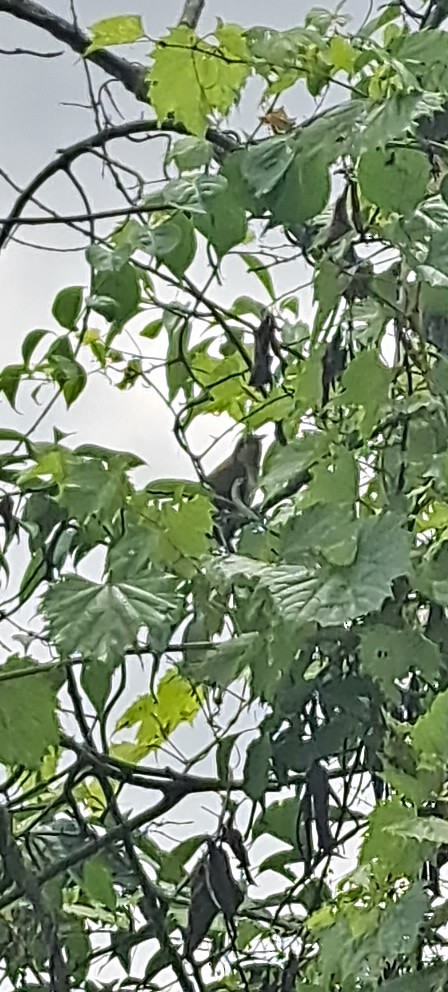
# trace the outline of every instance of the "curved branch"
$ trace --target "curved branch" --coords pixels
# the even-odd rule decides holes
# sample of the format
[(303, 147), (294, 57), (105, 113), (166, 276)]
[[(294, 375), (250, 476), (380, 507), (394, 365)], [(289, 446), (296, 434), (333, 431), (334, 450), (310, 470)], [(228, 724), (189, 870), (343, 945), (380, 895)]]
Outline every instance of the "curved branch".
[[(15, 17), (41, 28), (58, 40), (63, 42), (80, 55), (84, 55), (90, 43), (90, 39), (88, 35), (76, 26), (31, 0), (0, 0), (0, 12), (10, 13)], [(100, 49), (88, 55), (88, 59), (116, 79), (141, 102), (148, 103), (145, 67), (140, 64), (130, 62), (118, 56), (106, 49)]]
[[(167, 131), (180, 134), (188, 133), (184, 125), (171, 120), (160, 124), (155, 120), (146, 120), (142, 119), (105, 128), (61, 151), (59, 155), (44, 167), (22, 191), (16, 200), (8, 217), (0, 230), (0, 251), (8, 241), (11, 232), (26, 206), (41, 186), (50, 178), (60, 171), (66, 171), (73, 162), (82, 155), (96, 148), (101, 147), (113, 140), (139, 133), (160, 132)], [(213, 129), (209, 129), (206, 133), (206, 137), (217, 146), (227, 151), (233, 151), (240, 146), (236, 140), (228, 135), (222, 135)], [(18, 0), (0, 0), (0, 9), (3, 2), (18, 2)]]

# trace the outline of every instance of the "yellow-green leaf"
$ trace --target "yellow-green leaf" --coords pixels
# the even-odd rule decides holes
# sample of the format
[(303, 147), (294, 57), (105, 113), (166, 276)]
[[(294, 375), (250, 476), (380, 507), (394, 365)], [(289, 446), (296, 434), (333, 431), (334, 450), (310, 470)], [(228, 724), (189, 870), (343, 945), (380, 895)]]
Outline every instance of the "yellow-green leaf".
[(209, 114), (215, 111), (225, 116), (237, 99), (250, 70), (244, 62), (246, 55), (245, 41), (241, 29), (233, 25), (220, 25), (215, 34), (220, 45), (214, 46), (199, 39), (195, 32), (185, 25), (179, 25), (171, 30), (155, 47), (153, 54), (153, 65), (148, 76), (150, 100), (160, 122), (170, 114), (182, 122), (192, 134), (202, 135), (207, 127)]
[(191, 723), (198, 712), (201, 704), (201, 696), (199, 691), (192, 688), (191, 684), (174, 671), (169, 671), (160, 681), (155, 695), (151, 692), (138, 698), (128, 709), (118, 722), (116, 727), (118, 731), (138, 724), (137, 735), (137, 743), (144, 746), (147, 753), (161, 746), (181, 723)]
[(135, 15), (123, 15), (114, 17), (103, 19), (94, 23), (90, 29), (92, 40), (85, 53), (87, 56), (96, 50), (111, 46), (123, 44), (130, 44), (142, 38), (144, 34), (141, 18)]
[(344, 71), (350, 75), (354, 69), (354, 65), (359, 53), (356, 52), (347, 38), (336, 35), (330, 40), (330, 55), (334, 68), (338, 71)]

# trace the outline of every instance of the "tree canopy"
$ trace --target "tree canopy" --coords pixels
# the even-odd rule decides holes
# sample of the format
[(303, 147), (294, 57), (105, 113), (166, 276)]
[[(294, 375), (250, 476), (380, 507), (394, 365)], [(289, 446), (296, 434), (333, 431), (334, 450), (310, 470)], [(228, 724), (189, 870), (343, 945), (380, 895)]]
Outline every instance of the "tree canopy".
[[(0, 370), (0, 392), (5, 416), (0, 432), (2, 630), (17, 646), (0, 667), (0, 959), (5, 988), (58, 992), (173, 988), (182, 992), (336, 992), (433, 992), (446, 988), (448, 813), (448, 36), (446, 0), (385, 3), (355, 29), (343, 10), (308, 9), (286, 30), (217, 21), (212, 33), (200, 33), (204, 0), (187, 0), (177, 24), (156, 40), (151, 34), (151, 14), (113, 16), (81, 29), (73, 2), (70, 22), (28, 0), (0, 0), (0, 17), (32, 26), (80, 55), (95, 124), (85, 137), (64, 148), (11, 194), (10, 213), (0, 221), (1, 253), (26, 232), (63, 226), (79, 237), (85, 254), (85, 282), (59, 288), (47, 328), (30, 328), (17, 347), (17, 361)], [(51, 419), (56, 397), (72, 410), (94, 375), (121, 393), (141, 387), (165, 401), (176, 440), (190, 462), (188, 478), (157, 478), (135, 453), (78, 442)], [(234, 458), (211, 472), (193, 439), (213, 416), (217, 434), (232, 431)], [(97, 210), (78, 166), (97, 155), (122, 204)], [(46, 202), (46, 184), (62, 174), (74, 184), (85, 206), (76, 214), (61, 214)], [(296, 120), (285, 108), (298, 88), (315, 100), (310, 117)], [(238, 125), (238, 114), (255, 83), (259, 101), (249, 134)], [(36, 407), (26, 431), (8, 425), (22, 398)], [(135, 98), (135, 117), (124, 116), (117, 99), (120, 88)], [(17, 542), (26, 562), (18, 575)]]

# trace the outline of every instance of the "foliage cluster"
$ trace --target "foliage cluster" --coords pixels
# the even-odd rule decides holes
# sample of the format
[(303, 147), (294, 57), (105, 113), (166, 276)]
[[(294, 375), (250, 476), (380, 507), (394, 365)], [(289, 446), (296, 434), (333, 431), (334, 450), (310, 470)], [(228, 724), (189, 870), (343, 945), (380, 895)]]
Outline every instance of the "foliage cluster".
[[(34, 398), (62, 395), (68, 407), (81, 399), (90, 374), (105, 374), (117, 390), (155, 389), (153, 349), (162, 353), (175, 437), (191, 458), (196, 480), (162, 479), (138, 485), (141, 460), (131, 453), (74, 445), (58, 430), (45, 442), (10, 428), (0, 429), (2, 573), (12, 585), (15, 541), (26, 542), (30, 554), (18, 587), (4, 596), (0, 614), (6, 629), (37, 596), (41, 628), (21, 629), (20, 647), (0, 670), (0, 760), (4, 769), (0, 815), (0, 953), (5, 975), (16, 989), (106, 989), (99, 966), (107, 959), (116, 967), (113, 987), (147, 989), (174, 982), (184, 992), (369, 992), (382, 984), (391, 992), (429, 992), (446, 987), (448, 718), (448, 504), (448, 36), (439, 25), (440, 2), (412, 18), (405, 3), (389, 3), (354, 34), (340, 13), (310, 10), (302, 26), (283, 31), (221, 23), (205, 38), (187, 19), (151, 46), (143, 77), (150, 119), (105, 126), (96, 136), (62, 152), (17, 199), (0, 233), (0, 245), (7, 246), (41, 184), (93, 148), (102, 147), (109, 170), (108, 140), (140, 133), (163, 150), (163, 177), (148, 194), (143, 169), (137, 193), (124, 186), (122, 215), (105, 238), (92, 211), (76, 222), (88, 235), (88, 285), (61, 288), (51, 309), (60, 332), (32, 328), (21, 343), (21, 359), (0, 372), (1, 397), (14, 409), (31, 384)], [(212, 414), (244, 431), (269, 437), (253, 506), (224, 545), (214, 524), (213, 490), (190, 442), (190, 426)], [(121, 16), (94, 24), (84, 53), (86, 66), (111, 46), (148, 43), (140, 17)], [(164, 825), (214, 802), (215, 828), (192, 830), (175, 846), (162, 843)], [(249, 136), (227, 128), (252, 78), (261, 86), (260, 118)], [(293, 121), (280, 106), (295, 86), (332, 103), (304, 121)], [(248, 291), (222, 305), (222, 283), (231, 265)], [(130, 700), (139, 658), (148, 677), (148, 690)], [(102, 550), (103, 574), (86, 579), (91, 552)], [(134, 973), (135, 948), (148, 948), (143, 978)], [(310, 287), (297, 288), (298, 259), (304, 259)], [(201, 287), (191, 272), (205, 263), (209, 278)], [(350, 871), (341, 867), (341, 854), (355, 850)], [(277, 281), (286, 270), (289, 289), (280, 293)], [(248, 719), (258, 725), (247, 746)], [(130, 356), (127, 331), (139, 344)], [(127, 799), (140, 795), (137, 813)]]

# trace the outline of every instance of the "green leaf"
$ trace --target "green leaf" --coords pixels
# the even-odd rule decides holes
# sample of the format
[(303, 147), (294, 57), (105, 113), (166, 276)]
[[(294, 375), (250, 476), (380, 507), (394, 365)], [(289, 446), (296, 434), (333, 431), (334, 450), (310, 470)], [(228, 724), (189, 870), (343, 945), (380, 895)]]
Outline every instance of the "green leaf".
[(101, 857), (95, 857), (86, 861), (83, 867), (82, 880), (83, 887), (89, 897), (104, 906), (112, 912), (116, 909), (116, 896), (112, 881), (112, 877), (109, 869)]
[(442, 108), (443, 102), (440, 95), (428, 93), (422, 94), (418, 91), (411, 93), (403, 93), (391, 94), (382, 104), (375, 103), (367, 116), (363, 130), (355, 142), (354, 151), (360, 154), (365, 151), (375, 150), (379, 148), (384, 149), (389, 142), (400, 137), (418, 121), (420, 117), (433, 114), (435, 110)]
[(255, 802), (261, 800), (264, 796), (269, 783), (269, 776), (271, 753), (271, 741), (266, 733), (263, 734), (249, 745), (244, 770), (244, 790), (251, 800)]
[(175, 589), (176, 584), (172, 577), (146, 571), (139, 577), (134, 577), (132, 581), (100, 585), (77, 576), (68, 576), (49, 588), (43, 598), (41, 608), (48, 622), (50, 635), (61, 654), (69, 655), (80, 652), (84, 656), (117, 663), (122, 659), (124, 651), (134, 645), (138, 631), (145, 625), (149, 631), (149, 640), (154, 650), (163, 650), (169, 640), (173, 626), (179, 618), (182, 599)]
[(260, 485), (266, 496), (272, 499), (282, 494), (286, 487), (299, 488), (309, 477), (309, 469), (326, 453), (328, 446), (328, 440), (324, 434), (318, 432), (306, 434), (301, 439), (294, 439), (285, 446), (274, 444), (267, 454), (263, 464), (263, 473), (260, 480)]
[(217, 642), (213, 648), (206, 652), (201, 652), (200, 661), (188, 661), (187, 667), (196, 681), (226, 689), (236, 679), (256, 660), (262, 646), (260, 635), (254, 631), (250, 631), (223, 641)]
[(254, 838), (261, 836), (264, 832), (270, 834), (279, 840), (290, 845), (295, 849), (297, 846), (297, 837), (298, 823), (299, 803), (297, 798), (289, 798), (281, 801), (272, 803), (254, 822), (253, 830)]
[[(92, 295), (87, 301), (88, 307), (106, 317), (109, 321), (114, 323), (114, 330), (120, 330), (128, 319), (137, 313), (140, 301), (140, 292), (139, 283), (135, 267), (129, 262), (120, 267), (118, 271), (111, 272), (105, 271), (99, 271), (94, 274), (92, 290)], [(105, 307), (102, 301), (106, 301)]]
[(317, 337), (327, 318), (340, 302), (341, 294), (344, 287), (344, 277), (339, 267), (329, 259), (325, 258), (315, 272), (313, 285), (314, 293), (314, 301), (318, 303), (318, 307), (315, 319), (313, 331), (313, 340), (317, 342)]
[(223, 258), (231, 248), (245, 240), (247, 232), (247, 225), (245, 209), (232, 194), (228, 189), (207, 198), (205, 202), (206, 214), (198, 214), (194, 216), (195, 226), (216, 250), (219, 258)]
[(343, 393), (339, 396), (335, 397), (334, 402), (341, 405), (348, 405), (353, 404), (361, 407), (363, 411), (361, 422), (362, 437), (369, 437), (376, 423), (381, 410), (388, 400), (390, 388), (394, 373), (392, 369), (386, 367), (380, 359), (376, 349), (363, 349), (355, 357), (343, 374), (342, 381)]
[(299, 150), (282, 178), (268, 198), (268, 202), (272, 212), (274, 224), (282, 224), (288, 227), (298, 224), (302, 224), (314, 217), (322, 211), (326, 205), (330, 194), (330, 182), (328, 166), (325, 155), (317, 154), (313, 157), (302, 155)]
[[(444, 764), (448, 759), (448, 736), (446, 731), (448, 720), (448, 691), (438, 693), (427, 712), (418, 718), (412, 730), (412, 737), (414, 745), (419, 751), (426, 755), (437, 755)], [(419, 664), (419, 655), (415, 662)]]
[[(395, 682), (409, 674), (409, 670), (413, 667), (422, 673), (425, 680), (432, 682), (438, 675), (441, 664), (441, 657), (439, 648), (420, 633), (410, 627), (399, 629), (380, 624), (371, 626), (366, 626), (360, 636), (360, 656), (363, 670), (380, 684), (386, 696), (399, 702), (400, 695)], [(448, 746), (446, 752), (448, 758)]]
[(90, 943), (84, 926), (81, 920), (75, 918), (70, 920), (70, 924), (68, 929), (64, 928), (64, 945), (67, 957), (67, 968), (69, 975), (73, 978), (76, 983), (82, 983), (85, 979), (89, 970), (90, 952)]
[(230, 765), (230, 760), (234, 745), (239, 738), (240, 734), (226, 734), (218, 743), (216, 751), (216, 758), (217, 776), (221, 782), (226, 782), (230, 777), (229, 771)]
[(25, 371), (24, 366), (18, 365), (10, 365), (4, 367), (0, 373), (0, 392), (3, 392), (13, 409), (15, 409), (15, 401), (18, 388), (21, 378)]
[(432, 816), (421, 818), (408, 818), (401, 822), (397, 822), (389, 825), (387, 829), (387, 833), (394, 833), (398, 839), (406, 838), (410, 841), (414, 841), (421, 845), (431, 845), (437, 847), (448, 844), (448, 824), (442, 818)]
[(368, 151), (361, 157), (358, 167), (358, 180), (362, 194), (371, 202), (386, 212), (394, 212), (406, 215), (411, 213), (418, 205), (425, 195), (431, 175), (431, 168), (427, 156), (421, 152), (410, 148), (395, 148), (395, 149)]
[(184, 137), (177, 140), (171, 149), (166, 161), (175, 161), (180, 171), (193, 171), (209, 164), (212, 158), (213, 152), (213, 147), (211, 143), (204, 138), (188, 137)]
[(319, 503), (292, 517), (287, 523), (281, 537), (283, 550), (282, 557), (287, 563), (300, 562), (304, 557), (305, 552), (311, 550), (316, 552), (332, 565), (343, 566), (352, 564), (357, 553), (360, 522), (354, 519), (350, 504), (344, 505), (323, 504)]
[(246, 253), (242, 253), (241, 256), (246, 264), (248, 271), (257, 277), (273, 301), (276, 299), (276, 296), (271, 276), (265, 264), (256, 256)]
[(159, 334), (163, 327), (163, 320), (160, 318), (154, 320), (150, 322), (139, 332), (141, 336), (153, 340), (158, 337)]
[(55, 298), (52, 308), (52, 314), (61, 326), (69, 330), (75, 330), (77, 321), (81, 312), (83, 299), (83, 289), (79, 286), (71, 286), (60, 291)]
[(108, 464), (98, 459), (84, 459), (68, 453), (64, 460), (64, 475), (60, 482), (60, 490), (59, 503), (67, 510), (69, 517), (73, 516), (82, 522), (94, 514), (98, 519), (108, 521), (112, 520), (125, 503), (129, 488), (122, 462), (119, 458)]
[[(168, 967), (172, 962), (172, 956), (167, 948), (161, 948), (152, 955), (146, 965), (144, 977), (144, 983), (150, 987), (149, 983), (160, 974), (159, 973)], [(426, 990), (422, 988), (422, 992), (426, 992)]]
[(48, 578), (48, 563), (42, 549), (38, 548), (33, 554), (24, 572), (20, 585), (18, 596), (21, 605), (27, 601), (33, 594), (42, 581)]
[(297, 860), (297, 855), (289, 849), (286, 851), (281, 851), (269, 856), (262, 861), (258, 867), (259, 873), (266, 871), (273, 871), (294, 882), (296, 878), (295, 874), (287, 866)]
[(192, 223), (182, 212), (176, 215), (151, 230), (151, 235), (154, 245), (154, 253), (158, 261), (164, 263), (176, 277), (181, 278), (193, 260), (196, 252), (196, 239)]
[(144, 37), (144, 31), (140, 15), (120, 15), (114, 17), (102, 19), (94, 23), (90, 28), (92, 39), (84, 54), (87, 56), (93, 52), (106, 47), (123, 44), (130, 44)]
[(160, 680), (155, 694), (151, 692), (136, 699), (119, 720), (116, 727), (118, 731), (137, 725), (136, 743), (142, 747), (142, 754), (146, 755), (162, 746), (181, 723), (192, 723), (201, 706), (201, 693), (175, 671), (170, 671)]
[(158, 873), (159, 881), (174, 885), (178, 885), (185, 873), (184, 866), (204, 842), (204, 836), (201, 835), (188, 838), (179, 844), (166, 854), (162, 855), (160, 862), (160, 868)]
[(379, 928), (376, 936), (381, 956), (389, 962), (395, 959), (397, 955), (410, 955), (415, 947), (416, 942), (426, 914), (429, 908), (429, 900), (422, 881), (417, 881), (395, 902), (391, 902), (381, 915)]
[(35, 349), (43, 338), (49, 332), (45, 330), (37, 329), (28, 333), (22, 343), (22, 356), (25, 367), (28, 368), (30, 360)]
[(287, 171), (294, 159), (294, 150), (290, 139), (282, 136), (276, 136), (253, 146), (246, 151), (242, 164), (242, 173), (257, 197), (263, 197), (274, 189)]
[(152, 53), (153, 64), (148, 76), (150, 101), (156, 112), (159, 121), (165, 120), (170, 114), (182, 122), (192, 135), (202, 135), (206, 129), (210, 112), (215, 111), (225, 116), (236, 101), (250, 70), (248, 65), (244, 64), (246, 47), (243, 31), (235, 25), (221, 25), (214, 31), (219, 43), (218, 47), (199, 39), (195, 32), (183, 23), (169, 32), (155, 47)]
[(111, 689), (113, 670), (109, 665), (101, 661), (94, 660), (85, 662), (82, 666), (80, 680), (82, 688), (88, 697), (98, 715), (102, 714)]
[(352, 452), (341, 446), (331, 451), (330, 455), (315, 464), (311, 469), (312, 478), (307, 489), (302, 496), (301, 502), (303, 506), (311, 505), (317, 502), (321, 503), (353, 505), (358, 496), (359, 484), (359, 468), (358, 463)]
[[(448, 88), (448, 40), (445, 32), (440, 30), (416, 32), (415, 38), (411, 33), (403, 33), (397, 53), (399, 59), (419, 81), (424, 89), (439, 92), (446, 92)], [(445, 13), (445, 7), (442, 3), (441, 9), (443, 16)]]
[[(247, 394), (242, 376), (247, 370), (247, 365), (238, 351), (225, 357), (217, 359), (199, 349), (189, 353), (189, 363), (194, 372), (196, 381), (204, 388), (204, 404), (201, 408), (203, 412), (212, 413), (226, 413), (237, 422), (243, 419)], [(199, 408), (192, 412), (192, 417), (200, 412)]]
[(197, 561), (209, 550), (213, 525), (213, 509), (209, 498), (202, 495), (195, 495), (191, 498), (176, 500), (173, 504), (165, 503), (160, 510), (157, 520), (158, 542), (154, 546), (152, 558), (153, 563), (166, 565), (186, 577), (193, 577), (197, 570)]
[(402, 528), (400, 520), (387, 513), (381, 516), (362, 521), (359, 529), (358, 548), (353, 564), (340, 568), (328, 565), (311, 568), (283, 565), (277, 567), (267, 566), (260, 585), (269, 590), (278, 609), (285, 619), (301, 624), (314, 620), (323, 625), (344, 622), (380, 609), (386, 597), (391, 594), (393, 578), (410, 573), (410, 538)]
[(7, 766), (22, 766), (28, 769), (38, 769), (46, 751), (52, 746), (57, 746), (59, 742), (59, 729), (56, 713), (56, 704), (57, 688), (49, 671), (39, 672), (39, 666), (30, 658), (13, 655), (1, 667), (2, 675), (34, 668), (36, 674), (21, 676), (1, 683), (0, 702), (0, 760)]
[(397, 796), (385, 802), (378, 803), (368, 817), (368, 828), (360, 850), (360, 865), (371, 865), (374, 875), (383, 885), (387, 878), (416, 878), (420, 871), (423, 860), (431, 853), (423, 837), (417, 836), (420, 826), (425, 824), (426, 820), (417, 818), (415, 810), (405, 806)]

